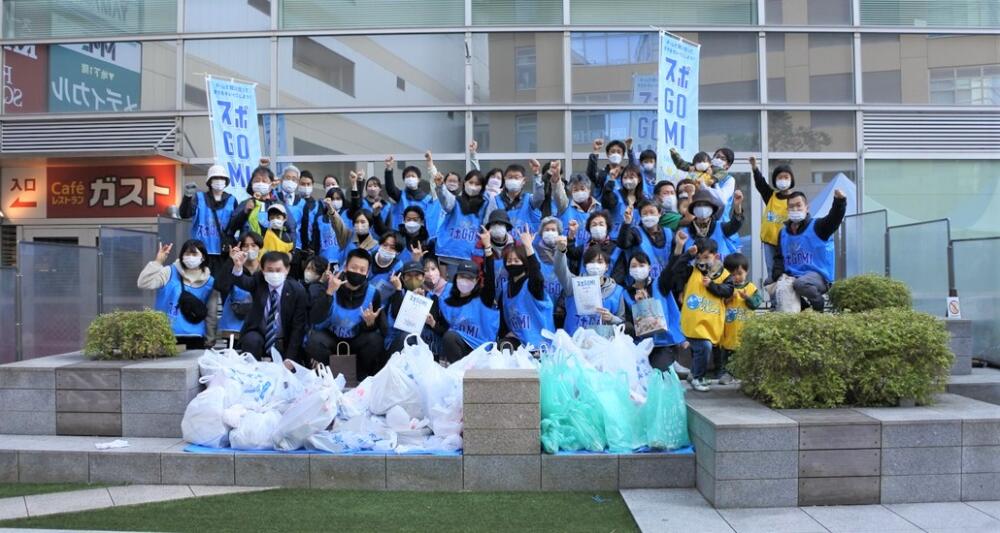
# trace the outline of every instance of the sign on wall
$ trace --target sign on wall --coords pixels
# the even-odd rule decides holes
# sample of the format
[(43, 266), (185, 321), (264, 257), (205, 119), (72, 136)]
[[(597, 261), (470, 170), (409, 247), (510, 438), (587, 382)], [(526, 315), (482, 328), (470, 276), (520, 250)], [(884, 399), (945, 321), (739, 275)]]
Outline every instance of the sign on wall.
[(698, 150), (699, 136), (699, 121), (698, 117), (699, 97), (699, 65), (700, 45), (669, 33), (660, 31), (660, 51), (657, 114), (657, 152), (660, 156), (658, 162), (669, 178), (675, 180), (679, 177), (670, 159), (667, 155), (670, 148), (676, 148), (685, 159), (690, 161)]
[(139, 110), (141, 94), (141, 63), (142, 57), (141, 44), (137, 42), (95, 42), (79, 44), (52, 45), (49, 50), (49, 79), (48, 104), (50, 112), (66, 112), (135, 111)]
[(4, 47), (4, 64), (3, 69), (4, 91), (4, 112), (9, 114), (45, 112), (47, 108), (48, 52), (48, 45), (13, 45)]

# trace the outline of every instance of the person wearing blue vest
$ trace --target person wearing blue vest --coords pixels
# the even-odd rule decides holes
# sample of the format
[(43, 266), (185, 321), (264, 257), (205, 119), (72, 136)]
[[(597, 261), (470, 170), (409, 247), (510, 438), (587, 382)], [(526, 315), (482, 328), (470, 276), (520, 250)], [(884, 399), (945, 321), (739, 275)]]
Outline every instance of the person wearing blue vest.
[(172, 248), (172, 244), (160, 244), (158, 252), (154, 260), (147, 264), (140, 273), (137, 282), (138, 289), (157, 290), (154, 309), (167, 315), (178, 344), (184, 344), (190, 349), (199, 349), (205, 346), (207, 306), (215, 281), (208, 267), (208, 254), (204, 243), (196, 239), (190, 239), (181, 246), (178, 260), (168, 266), (164, 264)]
[(387, 301), (388, 308), (385, 314), (387, 325), (385, 336), (385, 343), (387, 354), (392, 354), (402, 350), (406, 338), (409, 334), (394, 327), (395, 322), (407, 292), (411, 291), (418, 295), (427, 297), (433, 301), (432, 306), (420, 335), (421, 339), (431, 347), (432, 351), (438, 351), (439, 339), (449, 330), (449, 325), (441, 313), (438, 296), (424, 289), (424, 267), (419, 261), (410, 261), (403, 265), (402, 269), (391, 278), (395, 290)]
[(367, 210), (377, 217), (380, 215), (384, 222), (386, 217), (384, 215), (391, 211), (391, 209), (382, 209), (385, 205), (383, 198), (383, 188), (380, 180), (375, 176), (365, 179), (363, 171), (359, 171), (354, 174), (355, 178), (352, 186), (351, 197), (352, 208), (355, 212), (359, 210)]
[(641, 250), (633, 253), (630, 259), (628, 284), (626, 288), (626, 300), (629, 310), (629, 322), (635, 321), (630, 309), (638, 302), (652, 297), (660, 302), (668, 328), (666, 332), (653, 334), (654, 348), (649, 357), (650, 365), (664, 372), (676, 362), (677, 349), (687, 341), (680, 328), (680, 311), (673, 293), (670, 272), (666, 270), (654, 277), (650, 256)]
[(541, 349), (551, 343), (541, 335), (542, 330), (555, 331), (552, 300), (545, 290), (545, 281), (540, 264), (533, 245), (535, 238), (529, 227), (524, 226), (519, 234), (520, 243), (505, 249), (503, 260), (508, 278), (497, 297), (502, 318), (500, 332), (500, 345), (508, 344), (513, 348), (522, 345), (531, 345), (533, 351)]
[(593, 212), (588, 218), (585, 227), (590, 237), (590, 241), (581, 241), (577, 238), (578, 226), (575, 220), (571, 220), (569, 224), (568, 241), (569, 248), (567, 252), (571, 273), (582, 275), (586, 263), (585, 256), (587, 251), (593, 248), (602, 250), (608, 257), (608, 275), (620, 284), (624, 283), (627, 267), (621, 256), (621, 250), (618, 246), (617, 242), (610, 237), (610, 229), (612, 225), (611, 215), (606, 211)]
[(688, 207), (689, 213), (694, 217), (686, 230), (691, 237), (685, 241), (685, 250), (693, 244), (695, 240), (702, 238), (710, 238), (718, 244), (718, 252), (722, 258), (731, 253), (735, 253), (741, 251), (734, 248), (729, 237), (738, 234), (743, 222), (742, 191), (734, 192), (733, 207), (730, 220), (725, 222), (720, 219), (723, 208), (718, 199), (707, 187), (701, 186), (694, 195)]
[(642, 173), (643, 194), (648, 198), (654, 197), (654, 189), (658, 182), (657, 167), (656, 169), (657, 159), (657, 155), (655, 151), (651, 149), (646, 149), (641, 152), (638, 157), (634, 157), (634, 149), (632, 153), (631, 161), (639, 163)]
[(563, 326), (565, 315), (565, 304), (563, 294), (563, 287), (555, 273), (554, 261), (556, 241), (563, 233), (562, 223), (559, 218), (551, 216), (542, 219), (540, 226), (540, 236), (534, 244), (535, 254), (539, 262), (544, 282), (544, 290), (553, 304), (553, 311), (554, 327), (559, 328)]
[(488, 204), (486, 215), (488, 220), (493, 211), (498, 210), (506, 211), (510, 221), (515, 227), (522, 227), (527, 224), (533, 227), (541, 220), (541, 205), (545, 201), (544, 184), (541, 173), (541, 165), (535, 160), (530, 160), (529, 165), (532, 171), (531, 183), (533, 192), (524, 192), (525, 185), (529, 178), (523, 166), (516, 164), (508, 165), (504, 171), (504, 184), (502, 192), (493, 198), (494, 201)]
[[(424, 213), (436, 211), (436, 199), (428, 192), (420, 189), (421, 171), (415, 166), (408, 166), (403, 169), (404, 190), (400, 190), (396, 185), (394, 179), (395, 157), (391, 155), (385, 157), (385, 173), (384, 178), (386, 194), (394, 202), (389, 213), (385, 218), (387, 225), (391, 228), (396, 228), (402, 226), (406, 208), (412, 205), (420, 207)], [(437, 227), (430, 227), (431, 232), (436, 233)]]
[(299, 180), (299, 184), (296, 193), (296, 198), (303, 202), (302, 215), (299, 225), (299, 233), (301, 248), (305, 249), (309, 248), (312, 242), (312, 232), (313, 226), (312, 222), (318, 214), (322, 208), (319, 201), (313, 197), (314, 189), (314, 181), (312, 173), (308, 170), (302, 170)]
[(584, 225), (592, 213), (603, 210), (602, 205), (591, 193), (592, 183), (587, 177), (581, 174), (575, 174), (568, 180), (569, 198), (568, 206), (562, 211), (557, 213), (564, 229), (564, 234), (568, 236), (570, 221), (576, 221), (578, 229), (575, 239), (581, 242), (589, 242), (590, 236)]
[(461, 191), (457, 196), (441, 185), (437, 186), (438, 193), (444, 218), (437, 236), (436, 251), (440, 261), (446, 265), (455, 265), (462, 260), (471, 260), (475, 250), (480, 227), (483, 223), (486, 212), (486, 201), (483, 191), (483, 178), (478, 170), (472, 170), (466, 174)]
[(353, 229), (348, 240), (344, 256), (352, 250), (359, 248), (364, 249), (370, 253), (375, 253), (379, 245), (377, 234), (373, 228), (377, 220), (370, 211), (362, 209), (353, 212)]
[(372, 261), (369, 271), (369, 284), (378, 291), (382, 300), (386, 301), (394, 290), (390, 278), (399, 271), (403, 263), (400, 257), (403, 251), (403, 238), (397, 231), (389, 231), (381, 235), (379, 242), (379, 247), (372, 256)]
[(806, 195), (799, 191), (792, 192), (788, 197), (788, 219), (779, 233), (771, 275), (771, 280), (778, 280), (783, 273), (795, 278), (793, 288), (798, 296), (806, 300), (814, 311), (822, 312), (824, 308), (823, 295), (828, 291), (834, 276), (835, 264), (833, 236), (838, 229), (845, 215), (847, 202), (845, 193), (839, 189), (835, 189), (833, 202), (829, 212), (825, 217), (814, 219), (809, 216)]
[[(592, 195), (596, 198), (603, 198), (605, 191), (605, 185), (609, 178), (610, 171), (617, 168), (620, 173), (620, 167), (627, 163), (625, 159), (628, 149), (625, 141), (615, 140), (608, 142), (606, 148), (604, 139), (595, 139), (592, 146), (593, 151), (588, 157), (586, 174), (592, 183)], [(602, 171), (598, 169), (598, 157), (603, 147), (608, 158), (608, 163)], [(626, 142), (631, 145), (631, 137)]]
[(422, 261), (424, 272), (424, 287), (429, 294), (434, 294), (440, 298), (444, 297), (445, 291), (448, 287), (448, 281), (446, 276), (442, 272), (442, 268), (437, 258), (432, 256), (425, 256)]
[(413, 260), (420, 261), (424, 255), (434, 255), (435, 247), (435, 235), (430, 234), (426, 224), (427, 220), (424, 212), (418, 205), (411, 205), (404, 210), (403, 223), (397, 228), (388, 228), (379, 220), (375, 221), (377, 234), (384, 235), (391, 229), (395, 229), (402, 238), (402, 251), (399, 257), (400, 264)]
[[(221, 336), (238, 335), (242, 329), (244, 321), (252, 305), (252, 294), (232, 284), (232, 276), (221, 275), (217, 280), (215, 287), (222, 297), (223, 307), (222, 314), (218, 328)], [(241, 235), (239, 246), (248, 255), (243, 268), (252, 275), (260, 270), (260, 258), (263, 245), (263, 238), (258, 234), (251, 232), (247, 232)], [(231, 271), (233, 266), (231, 259), (228, 258), (222, 272)]]
[(315, 254), (324, 258), (332, 264), (339, 267), (352, 235), (352, 230), (345, 218), (347, 212), (340, 207), (343, 202), (343, 195), (340, 188), (334, 187), (327, 191), (321, 205), (321, 209), (313, 221), (312, 240), (311, 247)]
[(605, 184), (601, 203), (611, 216), (612, 225), (609, 231), (610, 239), (616, 239), (624, 226), (624, 217), (625, 211), (628, 207), (636, 205), (645, 199), (641, 186), (641, 171), (637, 165), (626, 165), (613, 168), (608, 172), (609, 179)]
[(596, 246), (588, 248), (583, 255), (585, 276), (598, 278), (601, 292), (602, 304), (595, 313), (580, 315), (576, 307), (573, 285), (574, 276), (569, 269), (566, 253), (569, 240), (565, 237), (558, 237), (556, 242), (555, 265), (555, 272), (564, 289), (566, 313), (564, 329), (571, 335), (579, 328), (595, 328), (601, 325), (614, 325), (626, 323), (625, 290), (612, 277), (607, 275), (611, 264), (610, 256), (602, 249)]
[(638, 205), (640, 220), (638, 227), (631, 225), (634, 213), (630, 206), (626, 212), (625, 218), (626, 226), (619, 236), (618, 243), (619, 248), (623, 250), (627, 261), (634, 257), (636, 253), (641, 252), (647, 257), (651, 265), (649, 277), (656, 280), (667, 268), (670, 259), (673, 234), (671, 230), (660, 226), (661, 213), (658, 205), (647, 200), (643, 200)]
[(347, 343), (350, 354), (355, 354), (357, 359), (357, 377), (359, 381), (376, 374), (386, 363), (383, 332), (384, 325), (381, 321), (383, 299), (367, 280), (372, 260), (370, 254), (361, 248), (348, 252), (343, 270), (328, 275), (327, 287), (312, 304), (309, 314), (309, 321), (314, 325), (304, 351), (313, 362), (327, 363), (331, 355), (337, 353), (339, 343)]
[(495, 341), (499, 330), (499, 311), (495, 306), (496, 296), (492, 250), (488, 245), (490, 236), (486, 230), (480, 233), (480, 241), (485, 244), (485, 256), (482, 268), (483, 277), (480, 282), (480, 268), (472, 261), (462, 261), (457, 265), (454, 281), (446, 291), (444, 299), (440, 301), (442, 314), (449, 325), (449, 330), (442, 336), (441, 343), (440, 357), (452, 364), (467, 355), (484, 343)]

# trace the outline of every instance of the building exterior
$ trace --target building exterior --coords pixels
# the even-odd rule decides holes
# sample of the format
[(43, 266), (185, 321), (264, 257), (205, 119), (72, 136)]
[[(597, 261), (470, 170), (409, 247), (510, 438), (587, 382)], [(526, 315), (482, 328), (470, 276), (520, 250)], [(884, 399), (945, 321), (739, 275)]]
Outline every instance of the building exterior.
[[(184, 180), (201, 182), (212, 157), (204, 74), (256, 81), (262, 145), (278, 167), (292, 162), (317, 174), (343, 176), (357, 166), (379, 174), (384, 154), (395, 154), (401, 165), (419, 161), (430, 148), (441, 169), (467, 170), (467, 142), (476, 139), (484, 169), (528, 159), (570, 159), (573, 172), (583, 172), (593, 138), (633, 138), (639, 147), (655, 147), (655, 108), (646, 89), (657, 73), (657, 27), (701, 43), (701, 144), (704, 151), (727, 145), (737, 152), (736, 176), (750, 201), (751, 222), (743, 233), (756, 236), (762, 207), (750, 184), (747, 156), (755, 155), (769, 167), (789, 162), (803, 191), (812, 196), (841, 173), (856, 184), (859, 211), (887, 209), (890, 225), (948, 217), (954, 238), (1000, 234), (1000, 0), (625, 0), (613, 3), (584, 0), (2, 0), (4, 102), (0, 123), (4, 263), (16, 262), (12, 241), (53, 239), (92, 246), (100, 225), (147, 228), (177, 199)], [(759, 273), (761, 258), (751, 250)]]

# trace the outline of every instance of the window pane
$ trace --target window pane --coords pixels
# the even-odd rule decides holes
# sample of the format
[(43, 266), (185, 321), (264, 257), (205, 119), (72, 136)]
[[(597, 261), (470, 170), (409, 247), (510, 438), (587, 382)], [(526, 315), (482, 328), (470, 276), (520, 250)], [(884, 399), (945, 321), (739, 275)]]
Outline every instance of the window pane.
[(167, 33), (175, 33), (177, 28), (177, 13), (176, 0), (139, 0), (111, 2), (90, 0), (7, 0), (3, 2), (4, 14), (4, 37), (22, 39), (70, 37), (88, 37)]
[(269, 108), (270, 88), (270, 42), (267, 38), (251, 39), (187, 40), (184, 47), (185, 94), (185, 107), (191, 109), (203, 109), (207, 107), (207, 96), (205, 86), (205, 73), (220, 77), (230, 77), (258, 83), (256, 92), (258, 109)]
[(768, 101), (775, 103), (849, 103), (854, 101), (853, 80), (852, 34), (768, 33), (766, 38), (768, 82)]
[(1000, 160), (865, 160), (864, 207), (866, 211), (887, 209), (889, 226), (945, 218), (950, 220), (952, 238), (969, 238), (996, 236), (1000, 223)]
[(876, 103), (986, 105), (1000, 105), (1000, 82), (995, 73), (1000, 66), (1000, 35), (979, 35), (863, 34), (861, 44), (863, 78), (863, 96), (865, 103)]
[(855, 151), (855, 116), (853, 112), (830, 111), (768, 111), (768, 122), (769, 150), (773, 152), (848, 152)]
[[(425, 151), (459, 153), (465, 151), (464, 116), (462, 112), (417, 112), (413, 113), (277, 114), (278, 155), (286, 156), (291, 155), (384, 154), (421, 153)], [(269, 141), (268, 133), (271, 128), (265, 128), (265, 143)]]
[(562, 23), (562, 0), (472, 0), (471, 4), (473, 25), (556, 25)]
[(563, 45), (561, 33), (494, 33), (490, 34), (474, 34), (472, 38), (472, 62), (474, 90), (475, 103), (563, 102)]
[(680, 25), (708, 24), (715, 25), (749, 25), (756, 24), (756, 0), (662, 0), (655, 2), (644, 0), (622, 0), (611, 4), (603, 0), (571, 0), (571, 24), (631, 25), (646, 26), (651, 24)]
[[(680, 33), (683, 37), (701, 44), (700, 57), (700, 102), (705, 103), (759, 103), (758, 76), (758, 39), (756, 33)], [(653, 54), (653, 61), (657, 61), (657, 55)]]
[(271, 0), (229, 0), (193, 1), (189, 0), (184, 3), (184, 32), (210, 32), (270, 30), (270, 20)]
[(526, 111), (524, 112), (477, 112), (473, 113), (474, 129), (474, 138), (478, 143), (478, 149), (480, 153), (494, 152), (498, 153), (519, 152), (562, 152), (564, 148), (564, 114), (560, 111), (552, 111), (542, 112)]
[[(574, 152), (591, 152), (593, 140), (598, 138), (623, 140), (632, 136), (634, 145), (637, 151), (648, 149), (656, 150), (655, 111), (573, 111), (572, 116), (572, 140)], [(759, 111), (699, 111), (699, 129), (701, 149), (713, 150), (718, 147), (726, 146), (736, 151), (760, 151), (759, 122)]]
[(97, 42), (61, 45), (21, 45), (4, 47), (4, 62), (6, 70), (4, 78), (5, 98), (5, 113), (120, 112), (175, 109), (176, 45), (172, 42), (142, 42)]
[(278, 56), (279, 105), (286, 107), (314, 107), (464, 104), (464, 36), (457, 34), (436, 35), (380, 35), (293, 37), (279, 39)]
[[(853, 182), (857, 184), (856, 173), (857, 164), (855, 160), (804, 160), (800, 159), (788, 160), (779, 160), (773, 159), (769, 162), (772, 169), (779, 165), (790, 165), (795, 176), (795, 189), (806, 194), (807, 198), (811, 201), (825, 189), (826, 185), (842, 174)], [(866, 204), (865, 210), (870, 210)], [(768, 171), (765, 176), (770, 176)]]
[(812, 25), (822, 25), (831, 26), (852, 24), (851, 8), (852, 0), (767, 0), (766, 7), (766, 20), (768, 25), (795, 25), (799, 26)]
[(464, 0), (280, 0), (280, 28), (285, 29), (369, 28), (406, 27), (462, 26), (464, 22)]
[(885, 26), (966, 27), (991, 28), (1000, 25), (1000, 3), (989, 0), (860, 0), (860, 16), (862, 25)]
[(761, 149), (760, 136), (760, 113), (756, 111), (699, 111), (699, 133), (700, 149), (711, 152), (720, 147), (728, 147), (737, 152), (756, 152)]

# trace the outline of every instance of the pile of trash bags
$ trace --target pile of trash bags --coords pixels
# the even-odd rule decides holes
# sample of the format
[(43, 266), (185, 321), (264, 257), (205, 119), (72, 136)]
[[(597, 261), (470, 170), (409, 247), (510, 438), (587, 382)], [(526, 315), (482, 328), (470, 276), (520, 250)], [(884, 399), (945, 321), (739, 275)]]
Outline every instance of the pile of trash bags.
[(684, 389), (672, 367), (666, 374), (650, 367), (648, 356), (653, 347), (651, 338), (636, 344), (619, 325), (610, 339), (588, 329), (580, 329), (571, 337), (562, 329), (551, 336), (552, 348), (542, 355), (540, 364), (541, 424), (541, 441), (547, 454), (562, 451), (581, 451), (623, 453), (648, 449), (671, 450), (689, 446)]
[(287, 451), (305, 449), (339, 453), (370, 451), (405, 453), (410, 452), (453, 452), (462, 449), (462, 380), (466, 370), (485, 368), (501, 369), (538, 368), (538, 361), (524, 348), (500, 351), (493, 343), (486, 344), (446, 368), (436, 362), (428, 346), (416, 336), (411, 336), (403, 350), (394, 354), (382, 370), (347, 391), (343, 375), (334, 376), (326, 366), (311, 370), (292, 363), (293, 372), (277, 356), (274, 362), (261, 362), (232, 350), (206, 350), (199, 360), (202, 381), (208, 387), (189, 403), (182, 421), (183, 438), (189, 443), (215, 448)]

